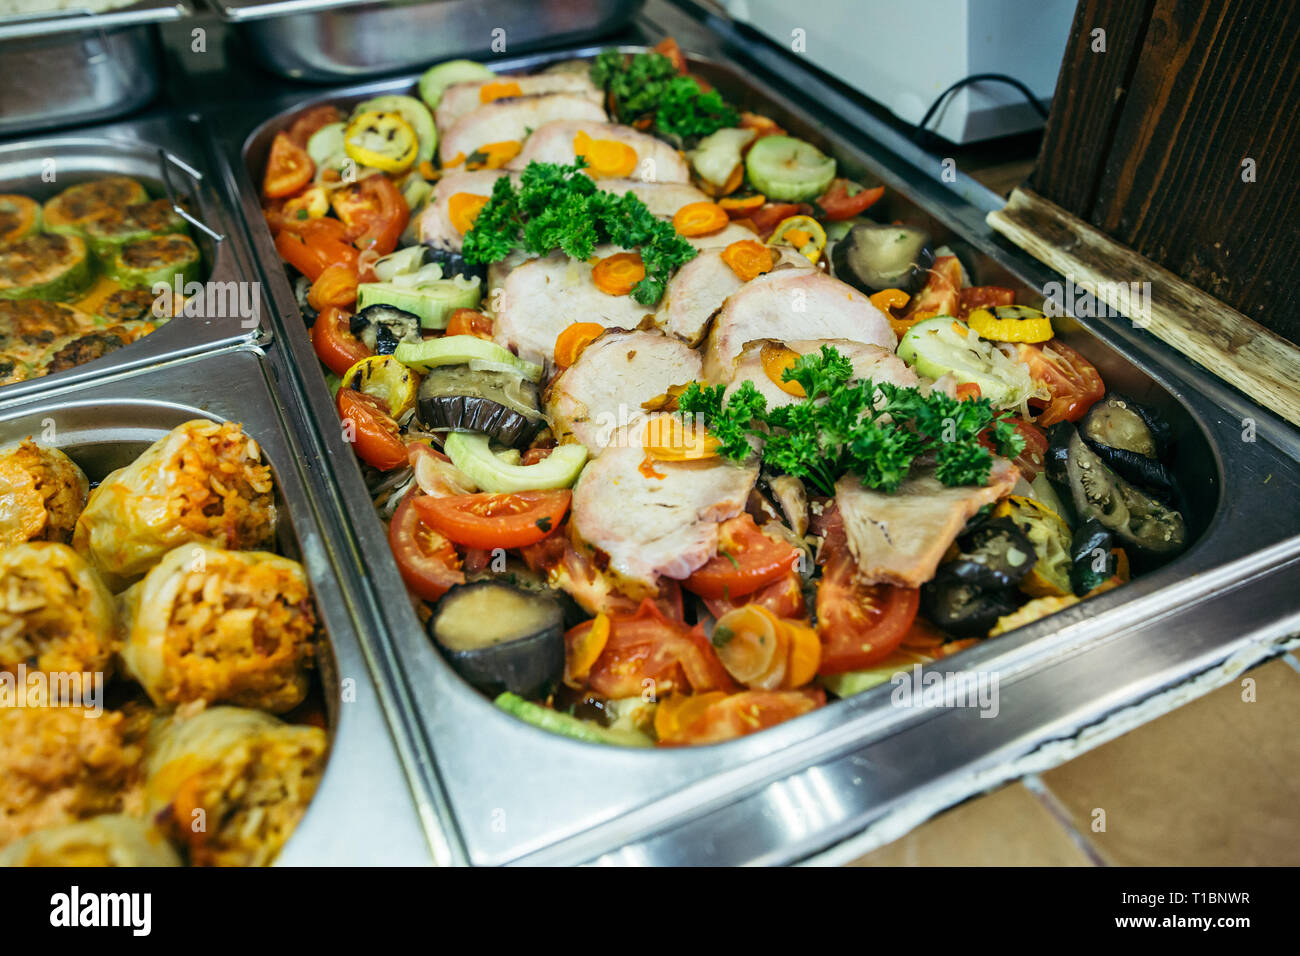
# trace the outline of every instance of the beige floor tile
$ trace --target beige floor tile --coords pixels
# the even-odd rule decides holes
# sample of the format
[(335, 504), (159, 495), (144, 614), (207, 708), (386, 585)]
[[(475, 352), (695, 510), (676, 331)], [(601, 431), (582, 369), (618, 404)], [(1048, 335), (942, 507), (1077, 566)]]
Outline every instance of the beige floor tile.
[[(1298, 865), (1300, 857), (1300, 675), (1283, 660), (1274, 660), (1243, 675), (1254, 681), (1255, 702), (1244, 702), (1241, 679), (1041, 776), (1044, 783), (1071, 815), (1077, 826), (1107, 862), (1119, 865)], [(1105, 832), (1093, 831), (1095, 810), (1104, 810)]]
[(1067, 830), (1022, 783), (1017, 782), (962, 804), (927, 822), (896, 841), (870, 853), (850, 864), (857, 866), (1087, 866), (1090, 860), (1072, 839)]

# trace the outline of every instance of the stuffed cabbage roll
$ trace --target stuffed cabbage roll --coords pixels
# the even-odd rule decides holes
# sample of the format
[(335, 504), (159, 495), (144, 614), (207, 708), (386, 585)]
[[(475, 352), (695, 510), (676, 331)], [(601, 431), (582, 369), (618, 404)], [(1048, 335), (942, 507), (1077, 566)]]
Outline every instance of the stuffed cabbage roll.
[(78, 822), (36, 831), (0, 850), (0, 867), (173, 867), (182, 865), (180, 858), (161, 833), (147, 822), (123, 815), (102, 815)]
[(57, 449), (40, 447), (29, 438), (14, 446), (0, 450), (0, 549), (31, 540), (41, 540), (65, 543), (70, 541), (76, 520), (86, 503), (89, 485), (86, 475), (67, 455)]
[(161, 709), (191, 701), (224, 702), (283, 714), (301, 703), (307, 694), (316, 620), (306, 573), (299, 562), (265, 552), (234, 552), (209, 546), (183, 545), (168, 553), (145, 577), (122, 596), (124, 620), (128, 621), (122, 657), (126, 668)]
[(94, 569), (75, 550), (64, 544), (42, 541), (16, 545), (0, 552), (0, 671), (14, 671), (20, 663), (44, 672), (98, 672), (108, 677), (119, 641), (116, 611), (112, 596)]
[(140, 809), (138, 787), (142, 753), (138, 723), (122, 712), (104, 711), (98, 714), (78, 707), (0, 707), (0, 847), (33, 832), (100, 815)]
[(289, 725), (263, 712), (233, 707), (213, 707), (190, 717), (175, 716), (158, 721), (151, 729), (146, 749), (146, 802), (149, 814), (185, 852), (191, 864), (206, 866), (261, 866), (270, 864), (301, 819), (317, 787), (326, 761), (327, 741), (323, 730), (306, 725)]
[(142, 575), (172, 549), (189, 541), (240, 550), (264, 547), (272, 542), (276, 520), (271, 469), (262, 460), (259, 446), (234, 422), (219, 423), (200, 419), (182, 423), (152, 445), (133, 463), (110, 474), (90, 495), (87, 505), (77, 522), (72, 544), (104, 572), (125, 583)]

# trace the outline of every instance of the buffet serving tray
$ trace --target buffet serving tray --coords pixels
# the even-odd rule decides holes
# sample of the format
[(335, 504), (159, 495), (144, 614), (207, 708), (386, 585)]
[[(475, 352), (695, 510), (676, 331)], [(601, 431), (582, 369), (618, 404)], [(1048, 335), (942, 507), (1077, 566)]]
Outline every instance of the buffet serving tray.
[(0, 412), (0, 446), (31, 436), (41, 445), (61, 448), (95, 480), (135, 459), (149, 445), (178, 424), (197, 418), (238, 421), (259, 444), (275, 475), (279, 513), (278, 551), (302, 562), (308, 574), (325, 637), (318, 665), (332, 747), (321, 785), (306, 814), (276, 862), (287, 865), (381, 865), (430, 863), (431, 855), (404, 772), (386, 728), (383, 713), (336, 570), (338, 554), (319, 523), (298, 466), (302, 456), (281, 417), (266, 358), (255, 348), (238, 347), (205, 356), (179, 360), (12, 405)]
[[(998, 715), (986, 720), (975, 709), (895, 707), (887, 685), (740, 740), (707, 747), (633, 752), (585, 744), (544, 733), (499, 711), (452, 672), (428, 641), (413, 611), (346, 443), (260, 211), (255, 189), (272, 135), (292, 113), (320, 102), (346, 103), (379, 93), (409, 90), (411, 77), (277, 103), (287, 109), (253, 129), (220, 121), (220, 151), (283, 326), (278, 343), (293, 362), (307, 420), (334, 467), (320, 491), (345, 515), (362, 561), (354, 580), (375, 614), (373, 645), (395, 687), (396, 716), (425, 754), (417, 783), (437, 812), (439, 860), (452, 863), (788, 863), (822, 852), (919, 796), (943, 790), (948, 804), (976, 792), (1013, 759), (1256, 647), (1271, 652), (1276, 642), (1300, 629), (1300, 604), (1292, 594), (1300, 559), (1300, 436), (1277, 418), (1230, 392), (1123, 320), (1059, 320), (1058, 333), (1095, 362), (1108, 385), (1158, 407), (1174, 425), (1178, 448), (1174, 470), (1188, 497), (1187, 515), (1195, 543), (1173, 562), (1122, 587), (933, 665), (930, 670), (992, 673), (1000, 685)], [(883, 217), (924, 226), (963, 256), (974, 283), (1012, 286), (1021, 302), (1041, 301), (1045, 282), (1061, 279), (992, 238), (969, 198), (846, 124), (812, 95), (793, 95), (763, 70), (693, 57), (693, 69), (743, 107), (758, 110), (835, 156), (844, 175), (886, 183)], [(534, 69), (556, 60), (595, 54), (594, 47), (492, 62), (497, 71)]]
[(24, 194), (43, 202), (77, 182), (109, 175), (126, 175), (141, 181), (155, 198), (185, 199), (188, 208), (178, 210), (189, 222), (191, 236), (202, 250), (205, 314), (178, 316), (150, 335), (99, 359), (64, 371), (0, 387), (0, 404), (34, 393), (93, 379), (125, 369), (241, 342), (268, 341), (271, 325), (265, 314), (265, 300), (252, 261), (226, 204), (209, 177), (211, 158), (196, 118), (179, 116), (169, 120), (135, 120), (61, 134), (53, 134), (0, 143), (0, 192)]

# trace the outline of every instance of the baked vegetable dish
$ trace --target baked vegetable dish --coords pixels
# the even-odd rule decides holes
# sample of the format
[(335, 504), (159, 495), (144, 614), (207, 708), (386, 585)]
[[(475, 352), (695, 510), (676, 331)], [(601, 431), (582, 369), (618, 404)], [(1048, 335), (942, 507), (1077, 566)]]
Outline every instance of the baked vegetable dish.
[(92, 361), (147, 335), (176, 315), (181, 303), (174, 294), (154, 292), (156, 282), (173, 288), (198, 279), (201, 252), (187, 233), (187, 225), (166, 199), (150, 199), (143, 185), (125, 176), (109, 176), (70, 186), (43, 203), (19, 194), (0, 194), (0, 386), (54, 373)]
[(262, 179), (263, 207), (395, 557), (431, 641), (465, 680), (522, 720), (584, 741), (631, 746), (711, 744), (764, 729), (1077, 603), (1177, 554), (1189, 540), (1171, 471), (1172, 435), (1155, 411), (1107, 388), (1091, 361), (1058, 338), (1051, 318), (1007, 288), (974, 285), (961, 257), (916, 225), (876, 218), (885, 187), (844, 178), (834, 158), (709, 88), (670, 41), (653, 51), (558, 64), (534, 75), (500, 75), (467, 60), (436, 65), (410, 94), (306, 109), (273, 138)]
[(0, 451), (0, 514), (5, 516), (0, 554), (0, 677), (7, 691), (0, 713), (0, 863), (7, 865), (265, 865), (272, 861), (307, 808), (323, 769), (328, 747), (315, 673), (318, 624), (307, 576), (299, 562), (272, 552), (277, 522), (272, 475), (257, 444), (237, 423), (196, 420), (183, 423), (94, 486), (71, 457), (28, 439)]

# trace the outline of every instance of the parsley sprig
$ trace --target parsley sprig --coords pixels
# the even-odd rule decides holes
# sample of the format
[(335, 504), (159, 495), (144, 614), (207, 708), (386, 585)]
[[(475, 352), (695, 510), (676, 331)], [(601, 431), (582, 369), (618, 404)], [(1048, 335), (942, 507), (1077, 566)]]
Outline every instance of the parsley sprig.
[(715, 90), (704, 92), (695, 78), (680, 75), (669, 58), (658, 53), (639, 53), (629, 57), (615, 50), (607, 50), (596, 56), (591, 69), (591, 81), (610, 95), (615, 117), (620, 123), (629, 124), (648, 118), (655, 132), (678, 141), (678, 145), (704, 137), (720, 129), (737, 126), (741, 115)]
[(807, 396), (800, 401), (772, 409), (752, 382), (746, 381), (724, 402), (725, 387), (691, 384), (677, 399), (680, 413), (699, 416), (720, 444), (720, 455), (742, 461), (757, 451), (766, 467), (802, 478), (824, 494), (832, 494), (837, 480), (849, 471), (859, 476), (865, 486), (894, 492), (909, 475), (914, 462), (923, 455), (934, 456), (936, 478), (948, 486), (986, 484), (993, 464), (991, 452), (979, 440), (986, 431), (998, 453), (1012, 458), (1024, 449), (1024, 439), (1016, 430), (1008, 411), (995, 411), (987, 398), (960, 401), (936, 391), (923, 396), (918, 389), (854, 378), (851, 362), (832, 346), (822, 346), (820, 353), (805, 354), (783, 373), (783, 380), (800, 383)]
[(572, 258), (586, 261), (599, 243), (610, 243), (626, 249), (639, 249), (647, 274), (630, 293), (639, 304), (651, 306), (659, 301), (674, 270), (697, 255), (693, 245), (676, 233), (671, 223), (656, 218), (632, 191), (621, 195), (601, 190), (590, 177), (580, 172), (587, 162), (581, 157), (571, 165), (529, 162), (516, 186), (509, 177), (501, 177), (464, 240), (462, 254), (469, 263), (488, 263), (502, 260), (516, 248), (541, 256), (559, 249)]

